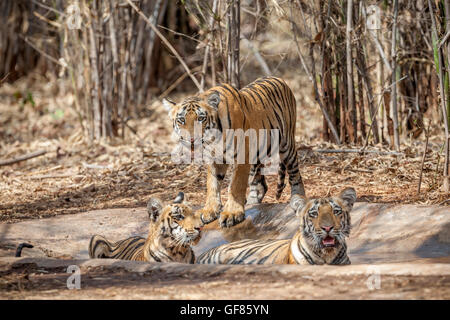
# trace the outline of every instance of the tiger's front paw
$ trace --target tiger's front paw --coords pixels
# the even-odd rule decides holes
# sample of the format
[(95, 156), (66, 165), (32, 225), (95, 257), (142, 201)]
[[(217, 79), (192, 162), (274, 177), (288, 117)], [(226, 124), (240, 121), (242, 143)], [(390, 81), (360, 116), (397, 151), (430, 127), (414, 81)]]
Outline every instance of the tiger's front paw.
[(220, 213), (220, 207), (217, 208), (205, 207), (198, 211), (198, 213), (203, 224), (208, 224), (212, 222), (218, 218)]
[(228, 211), (224, 211), (220, 214), (219, 225), (223, 228), (228, 228), (233, 226), (241, 222), (245, 219), (245, 214), (243, 209), (242, 211), (238, 211), (232, 212)]

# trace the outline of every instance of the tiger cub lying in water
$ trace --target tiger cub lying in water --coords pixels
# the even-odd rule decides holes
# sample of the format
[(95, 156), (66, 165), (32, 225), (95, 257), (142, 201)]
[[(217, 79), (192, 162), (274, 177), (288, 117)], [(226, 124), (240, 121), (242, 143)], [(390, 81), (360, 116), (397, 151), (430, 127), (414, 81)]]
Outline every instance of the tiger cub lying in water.
[(194, 263), (195, 258), (194, 253), (190, 245), (195, 245), (200, 240), (201, 234), (200, 230), (202, 225), (200, 218), (195, 214), (190, 207), (181, 203), (185, 195), (180, 192), (173, 204), (169, 204), (164, 207), (161, 201), (156, 198), (151, 198), (148, 203), (147, 207), (150, 221), (149, 233), (147, 239), (137, 236), (131, 237), (114, 243), (110, 242), (104, 237), (99, 235), (95, 235), (91, 238), (89, 246), (89, 254), (90, 258), (104, 258), (156, 262), (171, 262)]
[(356, 191), (352, 188), (346, 188), (337, 197), (314, 199), (308, 199), (299, 195), (294, 195), (291, 200), (290, 205), (295, 211), (300, 221), (299, 229), (292, 239), (284, 240), (242, 240), (222, 245), (207, 251), (198, 257), (197, 263), (206, 264), (283, 264), (320, 265), (324, 264), (337, 265), (343, 265), (351, 263), (347, 253), (347, 246), (344, 238), (349, 236), (351, 224), (350, 217), (350, 212), (356, 199)]

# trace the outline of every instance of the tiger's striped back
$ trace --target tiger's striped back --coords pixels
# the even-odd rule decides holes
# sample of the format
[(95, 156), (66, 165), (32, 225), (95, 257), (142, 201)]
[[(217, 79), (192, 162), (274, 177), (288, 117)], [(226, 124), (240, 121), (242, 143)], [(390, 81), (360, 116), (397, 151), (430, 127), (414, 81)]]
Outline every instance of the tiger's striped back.
[(196, 263), (203, 264), (288, 264), (289, 246), (290, 240), (241, 240), (229, 244), (225, 244), (212, 249), (204, 253), (198, 257)]
[[(218, 93), (226, 106), (223, 110), (219, 108), (219, 129), (244, 129), (242, 130), (255, 129), (259, 135), (259, 129), (274, 130), (279, 129), (279, 153), (280, 159), (276, 197), (278, 200), (285, 186), (285, 176), (287, 171), (291, 188), (291, 194), (305, 194), (303, 183), (300, 173), (295, 142), (296, 118), (296, 101), (291, 89), (282, 79), (275, 77), (265, 77), (256, 80), (240, 90), (236, 89), (228, 84), (222, 84), (209, 90), (204, 94)], [(255, 165), (252, 169), (252, 175), (257, 176), (253, 184), (265, 184), (265, 181), (258, 181), (265, 176), (260, 177), (259, 166)], [(270, 155), (272, 147), (271, 141), (268, 141), (266, 147), (266, 155)], [(260, 149), (256, 153), (261, 156)]]

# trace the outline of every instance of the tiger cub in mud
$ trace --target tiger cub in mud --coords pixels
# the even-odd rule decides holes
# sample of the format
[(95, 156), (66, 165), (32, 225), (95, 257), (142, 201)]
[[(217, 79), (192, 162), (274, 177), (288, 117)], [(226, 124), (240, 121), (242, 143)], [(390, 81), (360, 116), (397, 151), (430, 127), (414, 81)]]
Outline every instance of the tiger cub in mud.
[(206, 264), (285, 264), (318, 265), (326, 264), (333, 265), (345, 265), (351, 263), (347, 253), (347, 247), (345, 238), (349, 236), (351, 224), (350, 213), (356, 200), (356, 191), (352, 188), (347, 188), (336, 197), (313, 199), (307, 199), (303, 196), (295, 195), (291, 198), (290, 206), (296, 213), (300, 221), (299, 229), (292, 239), (284, 240), (242, 240), (222, 245), (207, 251), (198, 257), (197, 263)]
[(169, 204), (163, 207), (161, 200), (154, 198), (150, 199), (147, 206), (150, 222), (149, 233), (147, 238), (143, 238), (138, 236), (132, 237), (116, 242), (110, 242), (104, 237), (99, 235), (95, 235), (91, 238), (89, 246), (89, 254), (90, 258), (103, 258), (155, 262), (171, 262), (194, 263), (195, 256), (191, 246), (196, 244), (200, 240), (202, 221), (193, 211), (190, 207), (182, 203), (184, 195), (181, 191), (173, 204)]

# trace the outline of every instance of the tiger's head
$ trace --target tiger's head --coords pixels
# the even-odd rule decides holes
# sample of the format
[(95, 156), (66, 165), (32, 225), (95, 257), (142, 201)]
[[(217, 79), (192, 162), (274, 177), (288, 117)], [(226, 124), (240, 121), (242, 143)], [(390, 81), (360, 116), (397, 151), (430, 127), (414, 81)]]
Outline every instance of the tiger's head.
[(176, 103), (167, 99), (163, 99), (163, 106), (169, 111), (169, 115), (173, 123), (174, 134), (182, 145), (194, 151), (194, 146), (211, 142), (214, 129), (222, 130), (218, 116), (218, 109), (220, 102), (220, 94), (216, 91), (210, 91), (184, 99), (181, 103)]
[(194, 213), (190, 206), (182, 203), (184, 199), (184, 195), (181, 191), (174, 202), (164, 206), (161, 200), (157, 198), (152, 198), (148, 201), (147, 208), (151, 223), (150, 228), (150, 234), (154, 234), (155, 236), (169, 239), (176, 245), (187, 246), (197, 244), (201, 237), (201, 231), (202, 223), (200, 217)]
[(351, 225), (350, 213), (356, 200), (356, 191), (352, 188), (346, 188), (337, 196), (327, 198), (309, 199), (299, 195), (294, 195), (291, 200), (290, 205), (295, 211), (300, 220), (300, 228), (301, 236), (313, 251), (317, 253), (326, 253), (346, 245), (345, 238), (349, 236)]

